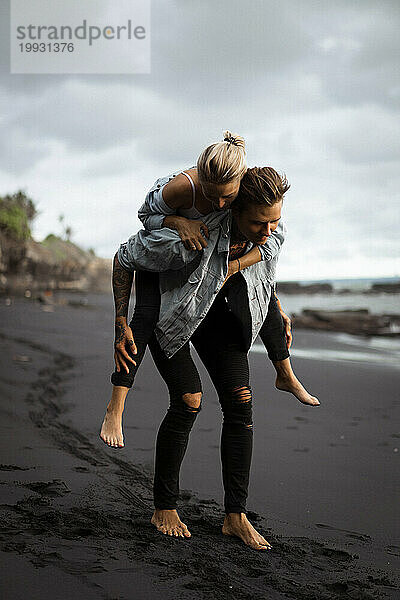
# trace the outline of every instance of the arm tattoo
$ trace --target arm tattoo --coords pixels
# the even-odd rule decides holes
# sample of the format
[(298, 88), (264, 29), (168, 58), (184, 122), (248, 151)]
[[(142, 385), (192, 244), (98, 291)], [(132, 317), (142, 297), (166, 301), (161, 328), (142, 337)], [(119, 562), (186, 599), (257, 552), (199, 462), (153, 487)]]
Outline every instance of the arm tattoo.
[(116, 317), (128, 317), (128, 310), (134, 272), (126, 271), (120, 264), (118, 260), (117, 254), (115, 254), (114, 259), (112, 280)]
[(124, 338), (125, 330), (124, 324), (117, 322), (115, 324), (115, 343), (114, 341), (115, 346), (121, 342)]

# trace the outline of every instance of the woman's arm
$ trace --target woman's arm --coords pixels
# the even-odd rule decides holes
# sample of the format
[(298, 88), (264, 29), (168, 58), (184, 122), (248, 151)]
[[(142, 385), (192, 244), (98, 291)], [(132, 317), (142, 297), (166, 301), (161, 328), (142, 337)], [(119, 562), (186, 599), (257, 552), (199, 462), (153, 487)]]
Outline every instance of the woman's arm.
[(130, 357), (126, 349), (127, 346), (131, 346), (133, 354), (138, 353), (133, 339), (133, 335), (131, 330), (127, 323), (129, 303), (132, 286), (134, 271), (128, 271), (122, 267), (119, 262), (117, 254), (115, 254), (113, 265), (112, 284), (115, 308), (115, 329), (114, 352), (114, 358), (117, 371), (120, 371), (122, 366), (129, 373), (129, 369), (125, 361), (127, 360), (136, 365), (135, 361)]
[(179, 270), (184, 268), (198, 256), (184, 247), (177, 233), (169, 228), (163, 228), (151, 232), (140, 230), (125, 242), (121, 244), (117, 254), (120, 265), (127, 271), (142, 270), (146, 271), (161, 272), (171, 270)]
[(149, 231), (166, 227), (176, 230), (185, 246), (189, 250), (201, 250), (207, 246), (207, 242), (204, 237), (209, 237), (208, 227), (201, 221), (188, 219), (176, 214), (180, 208), (190, 208), (192, 201), (192, 189), (188, 180), (184, 175), (178, 174), (166, 184), (151, 190), (147, 195), (144, 203), (140, 208), (138, 212), (138, 216), (145, 228)]
[(228, 262), (228, 273), (226, 280), (232, 275), (243, 269), (253, 265), (261, 261), (262, 257), (258, 246), (253, 248), (248, 252), (240, 258), (234, 259)]
[[(258, 245), (253, 248), (241, 258), (229, 261), (228, 266), (228, 274), (227, 278), (238, 271), (264, 260), (270, 260), (276, 256), (279, 252), (283, 243), (286, 231), (286, 226), (281, 221), (277, 228), (272, 233), (264, 245)], [(283, 311), (280, 312), (284, 315)]]

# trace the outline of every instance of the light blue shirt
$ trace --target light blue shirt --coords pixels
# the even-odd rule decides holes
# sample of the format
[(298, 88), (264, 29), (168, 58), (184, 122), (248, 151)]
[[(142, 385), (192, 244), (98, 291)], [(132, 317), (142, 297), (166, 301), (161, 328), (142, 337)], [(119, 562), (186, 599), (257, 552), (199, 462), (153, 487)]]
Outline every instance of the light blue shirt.
[[(210, 230), (206, 248), (201, 251), (186, 250), (177, 232), (168, 228), (156, 229), (152, 231), (141, 230), (120, 246), (118, 253), (118, 261), (127, 270), (143, 270), (160, 272), (160, 284), (161, 302), (159, 320), (155, 329), (155, 334), (166, 356), (171, 357), (188, 341), (210, 308), (227, 275), (232, 215), (230, 210), (210, 213), (201, 219)], [(241, 275), (246, 280), (251, 320), (251, 345), (255, 340), (268, 312), (268, 306), (275, 279), (277, 261), (285, 233), (285, 226), (281, 221), (264, 246), (257, 246), (264, 249), (269, 258), (242, 270)], [(246, 248), (246, 253), (254, 246), (250, 241)]]

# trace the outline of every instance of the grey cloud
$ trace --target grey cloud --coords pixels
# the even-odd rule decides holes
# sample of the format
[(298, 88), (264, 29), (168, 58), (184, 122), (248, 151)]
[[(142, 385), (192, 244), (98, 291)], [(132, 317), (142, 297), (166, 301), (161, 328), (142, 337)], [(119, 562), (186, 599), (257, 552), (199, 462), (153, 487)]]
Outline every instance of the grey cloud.
[(0, 136), (0, 169), (5, 172), (11, 175), (21, 175), (27, 171), (33, 170), (38, 163), (49, 154), (50, 149), (47, 144), (36, 141), (32, 138), (28, 138), (25, 133), (21, 128), (15, 128), (6, 135), (2, 132)]
[(324, 27), (317, 28), (316, 45), (321, 51), (314, 54), (313, 67), (320, 75), (328, 95), (338, 103), (354, 105), (368, 103), (382, 104), (391, 107), (398, 107), (400, 99), (398, 63), (400, 56), (400, 47), (398, 43), (398, 33), (400, 25), (400, 12), (398, 3), (380, 2), (365, 2), (359, 3), (349, 2), (338, 11), (335, 3), (327, 10), (331, 18), (322, 21)]

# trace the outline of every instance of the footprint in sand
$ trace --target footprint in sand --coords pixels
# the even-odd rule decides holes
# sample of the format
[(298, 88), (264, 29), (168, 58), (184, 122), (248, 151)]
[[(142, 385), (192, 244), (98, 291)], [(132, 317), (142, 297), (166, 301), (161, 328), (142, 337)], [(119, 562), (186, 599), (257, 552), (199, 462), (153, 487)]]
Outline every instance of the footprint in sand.
[(40, 494), (54, 497), (59, 496), (63, 496), (71, 491), (66, 484), (62, 480), (58, 479), (54, 479), (49, 482), (33, 482), (23, 485), (26, 487)]
[(400, 547), (395, 545), (390, 545), (386, 547), (386, 551), (387, 553), (395, 556), (400, 557)]
[(349, 530), (342, 529), (338, 528), (325, 524), (320, 523), (316, 523), (315, 526), (319, 528), (329, 529), (329, 530), (338, 532), (345, 533), (346, 537), (357, 539), (361, 541), (370, 542), (371, 538), (369, 535)]
[(14, 465), (0, 464), (0, 471), (11, 471), (22, 470), (20, 471), (30, 470), (30, 468), (19, 467), (19, 466)]

